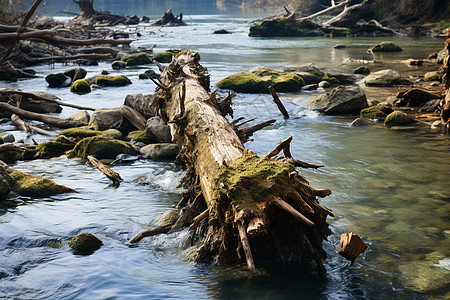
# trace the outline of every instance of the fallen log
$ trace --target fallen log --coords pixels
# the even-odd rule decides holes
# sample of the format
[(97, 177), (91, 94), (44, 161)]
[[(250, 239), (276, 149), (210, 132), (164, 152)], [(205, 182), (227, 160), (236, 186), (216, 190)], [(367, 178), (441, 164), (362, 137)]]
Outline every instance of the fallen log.
[[(189, 182), (192, 186), (199, 185), (207, 209), (191, 221), (192, 229), (200, 233), (201, 240), (197, 254), (197, 260), (201, 261), (214, 257), (218, 262), (231, 263), (247, 262), (248, 268), (253, 272), (258, 261), (273, 260), (285, 263), (298, 262), (303, 255), (309, 255), (317, 263), (319, 272), (325, 272), (322, 261), (327, 255), (322, 246), (322, 242), (330, 233), (326, 219), (330, 212), (319, 205), (317, 197), (323, 197), (330, 194), (330, 190), (316, 190), (309, 186), (304, 178), (295, 171), (295, 166), (286, 159), (260, 158), (254, 153), (244, 148), (235, 128), (210, 101), (209, 78), (204, 67), (199, 64), (200, 54), (188, 51), (172, 61), (161, 74), (161, 83), (169, 89), (161, 89), (155, 94), (162, 116), (166, 121), (171, 120), (180, 113), (180, 101), (185, 98), (183, 116), (170, 124), (173, 137), (182, 150), (177, 161), (184, 163), (188, 170), (185, 182)], [(257, 130), (254, 126), (248, 133)], [(264, 124), (256, 127), (263, 128)], [(269, 124), (275, 121), (270, 119)]]
[(311, 20), (320, 16), (326, 14), (330, 12), (341, 8), (345, 6), (350, 3), (350, 0), (347, 0), (337, 5), (332, 6), (327, 8), (323, 10), (313, 14), (309, 16), (304, 17), (299, 19), (300, 21), (303, 20)]
[(126, 105), (122, 105), (120, 108), (120, 111), (123, 116), (139, 130), (144, 130), (146, 126), (146, 122), (147, 120), (136, 110), (131, 107)]
[(34, 58), (26, 57), (23, 61), (29, 65), (38, 64), (45, 62), (67, 62), (73, 60), (83, 59), (102, 60), (108, 60), (114, 58), (109, 54), (80, 54), (76, 55), (62, 56), (38, 57)]
[(273, 98), (273, 100), (276, 104), (280, 111), (283, 115), (285, 119), (288, 119), (289, 117), (289, 115), (281, 101), (278, 96), (275, 89), (271, 86), (268, 87), (269, 91), (271, 94)]
[(99, 170), (108, 178), (113, 181), (113, 184), (118, 185), (119, 185), (122, 180), (123, 182), (123, 180), (120, 175), (116, 172), (112, 171), (110, 168), (105, 165), (100, 161), (94, 157), (89, 155), (87, 158), (92, 165)]
[(31, 112), (18, 108), (6, 103), (0, 102), (0, 108), (13, 114), (15, 114), (26, 119), (35, 120), (40, 121), (49, 125), (60, 128), (68, 128), (73, 127), (82, 126), (83, 124), (75, 122), (71, 120), (59, 118), (43, 114)]

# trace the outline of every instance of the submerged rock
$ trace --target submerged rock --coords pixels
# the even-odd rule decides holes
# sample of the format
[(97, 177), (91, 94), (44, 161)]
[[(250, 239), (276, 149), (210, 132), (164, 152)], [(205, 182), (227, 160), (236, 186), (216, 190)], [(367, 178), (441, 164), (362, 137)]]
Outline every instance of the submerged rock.
[(35, 198), (48, 197), (59, 194), (66, 193), (75, 193), (76, 191), (68, 187), (61, 185), (57, 184), (52, 180), (17, 171), (13, 171), (15, 172), (10, 173), (13, 183), (10, 189), (15, 193), (22, 196), (26, 196)]
[(179, 152), (179, 146), (175, 144), (163, 143), (159, 144), (152, 144), (145, 146), (140, 149), (141, 154), (147, 155), (151, 158), (156, 159), (175, 159)]
[(103, 242), (98, 238), (92, 234), (87, 232), (83, 232), (79, 234), (72, 238), (71, 242), (69, 243), (69, 247), (73, 249), (74, 250), (74, 254), (80, 254), (85, 255), (93, 253), (94, 251), (99, 249), (103, 244)]
[(70, 91), (77, 94), (86, 94), (91, 92), (91, 88), (88, 82), (85, 80), (79, 79), (81, 80), (76, 80), (72, 85)]
[(147, 53), (143, 52), (140, 53), (134, 54), (133, 54), (129, 56), (123, 56), (121, 59), (121, 61), (125, 62), (127, 66), (131, 66), (140, 65), (149, 64), (153, 63), (150, 57)]
[(323, 113), (332, 115), (345, 114), (352, 114), (359, 113), (363, 109), (368, 107), (367, 99), (363, 89), (356, 87), (349, 87), (339, 86), (331, 91), (321, 95), (314, 99), (306, 103), (306, 106), (311, 109), (316, 110)]
[(375, 52), (398, 52), (402, 51), (402, 48), (390, 42), (382, 42), (371, 47), (369, 50)]
[(351, 124), (350, 122), (350, 126), (355, 127), (360, 127), (365, 126), (372, 125), (374, 122), (368, 119), (360, 118), (356, 118)]
[(229, 34), (230, 32), (222, 28), (223, 29), (217, 29), (213, 31), (213, 34)]
[(395, 126), (408, 125), (416, 122), (413, 118), (402, 112), (398, 111), (394, 111), (387, 116), (384, 122), (385, 125), (390, 126)]
[(123, 141), (115, 140), (110, 140), (100, 136), (94, 136), (92, 137), (85, 138), (76, 144), (76, 146), (66, 155), (70, 158), (77, 157), (85, 159), (90, 155), (98, 159), (114, 159), (117, 155), (122, 153), (134, 155), (136, 152), (132, 145), (127, 142)]
[(277, 92), (292, 92), (300, 90), (306, 83), (300, 76), (291, 73), (279, 72), (264, 68), (256, 68), (246, 72), (242, 72), (228, 76), (215, 84), (222, 89), (230, 89), (237, 92), (248, 93), (269, 93), (268, 88), (270, 86), (274, 87)]
[(386, 105), (377, 105), (375, 106), (369, 107), (364, 109), (360, 111), (361, 118), (375, 120), (382, 120), (384, 121), (387, 116), (388, 115), (393, 112), (392, 108)]
[(131, 80), (126, 77), (121, 75), (119, 76), (100, 75), (95, 78), (95, 79), (94, 83), (99, 86), (113, 86), (111, 87), (123, 86), (128, 85), (132, 83)]
[(404, 85), (402, 84), (408, 85), (412, 82), (402, 77), (397, 71), (389, 69), (386, 70), (383, 70), (372, 73), (363, 79), (361, 82), (365, 83), (368, 86), (383, 86), (402, 85)]

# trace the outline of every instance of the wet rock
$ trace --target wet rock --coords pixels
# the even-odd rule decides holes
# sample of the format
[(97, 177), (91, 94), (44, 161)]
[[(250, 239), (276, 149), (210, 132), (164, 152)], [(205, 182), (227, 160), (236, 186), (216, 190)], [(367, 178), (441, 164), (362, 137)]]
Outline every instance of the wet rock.
[(354, 75), (355, 74), (358, 74), (367, 75), (371, 73), (370, 69), (369, 68), (364, 66), (361, 66), (353, 70)]
[(352, 84), (357, 81), (357, 79), (354, 75), (346, 74), (333, 74), (327, 73), (323, 76), (322, 80), (324, 80), (334, 84), (347, 85)]
[(435, 112), (439, 107), (442, 100), (440, 99), (436, 99), (428, 101), (425, 104), (420, 107), (419, 111), (422, 112)]
[(122, 153), (134, 155), (136, 152), (132, 145), (124, 141), (106, 139), (106, 138), (99, 136), (95, 136), (86, 138), (77, 143), (73, 150), (66, 155), (70, 158), (78, 157), (85, 159), (90, 155), (91, 155), (98, 159), (114, 159), (118, 155)]
[(80, 139), (88, 137), (99, 136), (109, 139), (116, 139), (120, 140), (124, 139), (124, 137), (122, 133), (118, 130), (114, 129), (110, 129), (102, 131), (91, 130), (87, 128), (78, 127), (76, 128), (71, 128), (63, 130), (60, 134), (65, 136), (68, 137)]
[(79, 65), (90, 66), (96, 66), (98, 65), (98, 61), (89, 59), (79, 59), (77, 61), (76, 59), (76, 63)]
[(269, 93), (268, 88), (270, 86), (274, 87), (277, 92), (292, 92), (300, 90), (305, 85), (305, 81), (299, 75), (282, 72), (279, 72), (264, 68), (256, 68), (246, 72), (242, 72), (228, 76), (215, 84), (222, 89), (230, 89), (237, 92), (248, 93)]
[(372, 73), (363, 79), (361, 82), (365, 83), (368, 86), (384, 86), (401, 85), (403, 84), (408, 85), (412, 82), (402, 77), (397, 71), (388, 69)]
[(140, 151), (142, 154), (147, 155), (151, 158), (156, 159), (175, 159), (179, 152), (179, 148), (178, 145), (174, 144), (164, 143), (160, 143), (162, 144), (152, 144), (142, 147)]
[(124, 86), (128, 85), (132, 83), (131, 80), (126, 77), (121, 75), (119, 76), (99, 75), (100, 76), (96, 76), (94, 83), (99, 86), (110, 86), (115, 87), (120, 86)]
[(49, 87), (53, 88), (69, 86), (70, 85), (72, 81), (70, 77), (67, 76), (62, 73), (58, 73), (54, 74), (51, 74), (47, 75), (45, 79), (46, 81), (49, 85)]
[(12, 191), (17, 194), (22, 196), (26, 196), (36, 198), (48, 197), (59, 194), (66, 193), (72, 193), (76, 192), (76, 191), (68, 187), (61, 185), (56, 184), (55, 182), (49, 179), (32, 175), (30, 174), (24, 173), (17, 171), (13, 171), (15, 172), (10, 173), (13, 183), (11, 187)]
[(79, 79), (81, 80), (76, 80), (72, 85), (70, 91), (77, 94), (86, 94), (91, 92), (91, 88), (88, 82), (85, 80)]
[(363, 118), (356, 118), (351, 124), (350, 122), (350, 126), (355, 127), (359, 127), (366, 126), (374, 124), (374, 122), (370, 120)]
[(151, 78), (153, 79), (157, 79), (161, 76), (159, 75), (154, 71), (152, 70), (146, 70), (144, 73), (139, 75), (139, 79), (147, 79)]
[(322, 67), (318, 65), (311, 63), (309, 64), (297, 66), (291, 66), (284, 68), (283, 72), (295, 73), (304, 72), (315, 75), (319, 78), (319, 82), (320, 82), (320, 78), (322, 78), (325, 74)]
[(421, 59), (410, 59), (406, 60), (405, 64), (409, 66), (421, 66), (423, 64), (423, 60)]
[(213, 34), (229, 34), (230, 32), (222, 28), (223, 29), (217, 29), (213, 31)]
[(327, 81), (320, 81), (318, 85), (320, 89), (321, 88), (328, 88), (330, 87), (330, 83)]
[(141, 142), (147, 144), (149, 144), (157, 141), (156, 138), (148, 128), (144, 129), (146, 130), (140, 131), (133, 131), (128, 134), (128, 138), (137, 142)]
[(390, 126), (396, 126), (407, 125), (412, 124), (416, 122), (415, 120), (404, 113), (399, 111), (394, 111), (387, 116), (384, 122), (385, 125)]
[(301, 37), (318, 36), (322, 36), (325, 34), (320, 30), (320, 26), (310, 21), (298, 21), (294, 19), (280, 18), (275, 18), (273, 19), (265, 20), (258, 24), (250, 27), (249, 36), (254, 37)]
[(384, 121), (389, 114), (393, 112), (392, 108), (386, 105), (377, 105), (375, 106), (369, 107), (362, 110), (361, 110), (360, 114), (361, 118), (375, 120), (380, 120)]
[(135, 25), (139, 24), (140, 20), (139, 19), (136, 15), (132, 16), (127, 16), (124, 21), (121, 22), (125, 25)]
[(52, 141), (46, 142), (39, 144), (37, 148), (38, 150), (37, 156), (40, 158), (49, 158), (56, 157), (60, 156), (64, 154), (68, 151), (73, 149), (76, 144), (77, 143), (69, 139), (63, 135), (60, 135), (56, 140)]
[(157, 105), (154, 105), (155, 99), (154, 95), (130, 94), (132, 95), (127, 95), (124, 101), (124, 104), (129, 106), (133, 108), (142, 114), (147, 119), (152, 117), (156, 115), (157, 113), (156, 109)]
[(120, 109), (99, 109), (101, 110), (97, 110), (92, 114), (88, 127), (92, 128), (96, 130), (101, 130), (101, 131), (109, 129), (113, 127), (113, 125), (120, 121), (122, 119), (122, 115), (120, 111)]
[(84, 110), (83, 110), (75, 113), (68, 117), (70, 118), (67, 118), (75, 122), (79, 123), (88, 124), (90, 120), (90, 116), (88, 112)]
[(9, 133), (5, 134), (2, 134), (1, 137), (4, 143), (13, 143), (15, 141), (15, 137), (11, 134), (7, 134)]
[(11, 176), (10, 176), (8, 171), (2, 166), (4, 165), (0, 165), (0, 201), (5, 199), (9, 194), (11, 190), (11, 187), (13, 183)]
[(331, 91), (321, 95), (305, 104), (307, 107), (314, 110), (317, 110), (326, 114), (334, 115), (343, 114), (352, 114), (359, 113), (363, 109), (368, 107), (366, 95), (362, 89), (358, 87), (349, 87), (339, 86)]
[(169, 63), (172, 61), (172, 57), (177, 56), (180, 52), (181, 54), (182, 50), (173, 49), (163, 52), (154, 54), (153, 57), (153, 59), (161, 63)]
[(103, 70), (101, 71), (101, 75), (108, 75), (111, 73), (107, 72), (109, 71)]
[(156, 116), (147, 120), (146, 126), (146, 130), (147, 130), (155, 137), (157, 142), (162, 143), (169, 143), (172, 141), (172, 137), (170, 132), (170, 128), (160, 117)]
[(434, 72), (428, 72), (424, 75), (424, 79), (426, 82), (437, 81), (441, 81), (442, 77), (442, 75), (441, 73), (437, 71), (432, 71)]
[(141, 52), (142, 53), (133, 54), (129, 56), (123, 56), (120, 60), (126, 63), (127, 66), (132, 66), (139, 65), (150, 64), (153, 62), (152, 61), (150, 57), (147, 53)]
[(71, 69), (64, 72), (63, 74), (68, 77), (71, 78), (72, 81), (76, 81), (76, 80), (85, 78), (87, 74), (87, 72), (85, 69), (81, 68), (78, 67), (78, 68)]
[(87, 232), (83, 232), (79, 234), (72, 238), (71, 242), (69, 243), (69, 247), (74, 250), (74, 254), (88, 255), (99, 249), (103, 244), (103, 242), (98, 238), (92, 234)]
[(434, 53), (429, 54), (427, 58), (428, 60), (437, 59), (438, 55), (438, 52), (434, 52)]
[(154, 225), (157, 226), (167, 226), (174, 225), (178, 219), (180, 215), (180, 212), (177, 210), (169, 210), (165, 212), (155, 220)]
[(337, 44), (332, 48), (337, 49), (343, 49), (347, 47), (343, 44)]
[(119, 69), (125, 69), (126, 67), (126, 63), (124, 61), (118, 60), (120, 61), (114, 61), (111, 65), (112, 69), (118, 70)]
[(308, 84), (310, 85), (306, 85), (301, 88), (303, 90), (309, 90), (307, 91), (313, 90), (317, 90), (318, 88), (318, 84)]
[(368, 50), (370, 50), (374, 52), (397, 52), (402, 51), (402, 48), (390, 42), (383, 42), (373, 46)]
[(150, 20), (150, 18), (146, 16), (144, 16), (141, 18), (141, 22), (148, 23)]

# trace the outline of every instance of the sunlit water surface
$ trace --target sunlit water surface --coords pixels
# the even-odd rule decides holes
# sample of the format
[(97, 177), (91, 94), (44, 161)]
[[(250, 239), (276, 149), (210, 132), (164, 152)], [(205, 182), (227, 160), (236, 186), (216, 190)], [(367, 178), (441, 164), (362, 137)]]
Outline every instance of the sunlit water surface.
[[(303, 174), (315, 188), (330, 188), (334, 193), (320, 202), (335, 212), (336, 217), (329, 220), (333, 233), (325, 244), (329, 257), (325, 263), (327, 274), (321, 277), (313, 263), (298, 267), (285, 267), (274, 264), (258, 264), (259, 274), (250, 278), (244, 264), (234, 267), (188, 263), (183, 251), (189, 247), (189, 233), (185, 230), (170, 234), (145, 239), (132, 248), (126, 242), (132, 235), (145, 229), (162, 213), (176, 205), (182, 194), (177, 185), (184, 173), (171, 162), (144, 160), (116, 165), (112, 169), (121, 174), (125, 181), (117, 188), (111, 186), (109, 180), (85, 161), (63, 157), (17, 163), (14, 167), (19, 170), (49, 178), (76, 189), (78, 193), (40, 199), (12, 198), (0, 205), (0, 298), (29, 299), (204, 299), (295, 299), (425, 299), (431, 296), (444, 297), (449, 295), (450, 203), (448, 158), (450, 151), (448, 135), (433, 131), (427, 126), (389, 129), (383, 126), (353, 128), (348, 125), (355, 117), (333, 117), (320, 115), (302, 108), (302, 104), (322, 91), (280, 94), (291, 116), (284, 121), (268, 95), (239, 95), (234, 102), (235, 117), (256, 117), (260, 120), (274, 118), (278, 120), (273, 126), (259, 132), (245, 146), (263, 156), (281, 140), (293, 135), (292, 152), (296, 159), (327, 166), (317, 171), (303, 170)], [(227, 15), (186, 15), (187, 27), (155, 29), (142, 24), (137, 27), (143, 36), (132, 45), (139, 46), (156, 45), (155, 52), (171, 49), (193, 49), (201, 54), (203, 65), (209, 69), (212, 84), (231, 74), (257, 67), (281, 69), (285, 66), (314, 62), (330, 69), (348, 73), (358, 65), (343, 65), (344, 58), (371, 59), (365, 50), (374, 43), (385, 39), (363, 38), (251, 38), (247, 36), (248, 29), (247, 18)], [(156, 69), (155, 65), (114, 72), (106, 62), (97, 66), (85, 67), (90, 77), (104, 70), (128, 76), (134, 84), (123, 88), (103, 88), (82, 96), (70, 93), (68, 88), (48, 89), (43, 78), (10, 83), (0, 82), (0, 88), (20, 88), (26, 91), (45, 91), (53, 93), (68, 102), (96, 108), (119, 107), (128, 93), (154, 93), (153, 82), (137, 79), (145, 68)], [(405, 74), (420, 75), (437, 67), (408, 67), (398, 61), (410, 58), (422, 58), (442, 47), (442, 40), (433, 39), (389, 38), (403, 48), (404, 52), (376, 56), (383, 63), (369, 66), (374, 70), (394, 68)], [(336, 254), (340, 233), (353, 231), (362, 237), (369, 246), (369, 250), (352, 265)], [(67, 245), (73, 235), (87, 230), (102, 239), (104, 246), (90, 256), (74, 256)], [(368, 98), (382, 101), (397, 90), (383, 89), (367, 89)], [(36, 66), (39, 75), (64, 71), (73, 65)], [(18, 139), (26, 137), (10, 123), (1, 124), (0, 131), (13, 133)], [(211, 31), (222, 27), (233, 33), (228, 35), (213, 35)], [(60, 117), (68, 117), (75, 109), (65, 108)], [(346, 49), (333, 50), (334, 44), (346, 44)], [(33, 135), (35, 141), (42, 142), (49, 138)]]

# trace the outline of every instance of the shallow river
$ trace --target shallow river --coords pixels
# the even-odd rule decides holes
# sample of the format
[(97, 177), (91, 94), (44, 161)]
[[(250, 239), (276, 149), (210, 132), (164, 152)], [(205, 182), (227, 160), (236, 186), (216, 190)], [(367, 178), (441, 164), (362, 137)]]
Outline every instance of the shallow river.
[[(314, 264), (297, 267), (284, 267), (272, 264), (258, 265), (259, 274), (249, 278), (245, 265), (234, 267), (188, 263), (183, 251), (188, 248), (189, 233), (185, 231), (145, 239), (132, 248), (125, 242), (134, 234), (145, 229), (162, 213), (178, 203), (181, 190), (176, 186), (184, 173), (171, 162), (142, 160), (113, 167), (125, 180), (117, 189), (102, 174), (80, 159), (59, 158), (21, 162), (14, 165), (16, 169), (49, 178), (76, 189), (78, 193), (39, 199), (17, 197), (0, 204), (0, 298), (25, 299), (206, 299), (356, 299), (425, 299), (431, 296), (448, 297), (450, 272), (450, 202), (448, 157), (450, 153), (449, 136), (422, 125), (400, 129), (389, 129), (383, 126), (353, 128), (348, 125), (355, 117), (333, 117), (320, 115), (302, 108), (302, 104), (322, 91), (280, 94), (292, 118), (284, 120), (269, 96), (240, 94), (234, 102), (235, 117), (256, 117), (260, 120), (274, 118), (278, 120), (273, 126), (259, 132), (245, 146), (263, 156), (284, 138), (293, 135), (292, 154), (297, 159), (327, 166), (317, 171), (301, 171), (314, 187), (331, 189), (334, 193), (320, 202), (335, 212), (336, 217), (329, 220), (333, 232), (325, 246), (330, 258), (325, 261), (327, 274), (320, 277)], [(203, 65), (208, 68), (213, 83), (228, 75), (260, 66), (278, 69), (288, 65), (315, 63), (335, 70), (350, 71), (358, 65), (342, 65), (345, 57), (372, 59), (365, 51), (372, 44), (385, 40), (392, 40), (403, 48), (403, 52), (376, 57), (384, 63), (369, 67), (376, 69), (394, 68), (405, 74), (421, 75), (437, 67), (407, 67), (397, 60), (424, 57), (442, 47), (442, 40), (399, 38), (380, 39), (370, 38), (251, 38), (247, 36), (248, 29), (247, 18), (227, 15), (193, 15), (184, 17), (190, 26), (158, 29), (140, 25), (139, 29), (143, 36), (132, 44), (140, 46), (156, 45), (155, 52), (173, 48), (192, 49), (201, 53)], [(48, 89), (43, 78), (10, 83), (0, 82), (0, 88), (20, 88), (26, 91), (47, 91), (55, 94), (65, 101), (95, 108), (111, 108), (120, 106), (128, 93), (154, 93), (155, 84), (137, 78), (142, 69), (128, 69), (117, 73), (127, 75), (134, 83), (126, 88), (103, 88), (83, 96), (70, 93), (68, 88)], [(360, 235), (369, 246), (364, 258), (360, 256), (353, 265), (336, 254), (340, 235), (348, 230)], [(90, 256), (74, 256), (67, 246), (73, 236), (82, 231), (89, 231), (103, 240), (104, 246)], [(368, 98), (382, 101), (397, 90), (376, 89), (367, 91)], [(59, 72), (74, 66), (57, 64), (35, 68), (42, 75)], [(25, 136), (10, 123), (0, 125), (0, 133), (9, 132), (19, 139)], [(113, 72), (109, 64), (102, 63), (98, 66), (86, 67), (89, 77), (104, 69)], [(222, 27), (233, 33), (229, 35), (213, 35), (211, 31)], [(64, 108), (61, 117), (70, 116), (76, 110)], [(346, 49), (333, 50), (334, 44), (346, 44)], [(46, 141), (46, 137), (32, 136), (38, 142)]]

